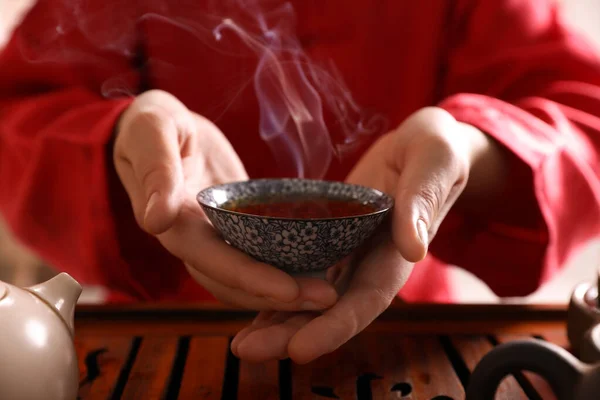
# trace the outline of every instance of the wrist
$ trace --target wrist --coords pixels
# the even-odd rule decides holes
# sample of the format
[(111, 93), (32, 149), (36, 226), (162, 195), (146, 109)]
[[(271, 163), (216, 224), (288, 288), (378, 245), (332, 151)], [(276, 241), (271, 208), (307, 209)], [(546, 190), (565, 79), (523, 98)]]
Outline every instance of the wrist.
[(491, 150), (490, 148), (493, 144), (491, 138), (474, 126), (461, 122), (457, 122), (462, 136), (465, 140), (469, 162), (471, 166), (478, 164), (485, 155)]
[(492, 202), (498, 199), (504, 189), (508, 173), (507, 150), (491, 137), (472, 125), (459, 122), (461, 133), (466, 139), (470, 165), (468, 182), (457, 204), (464, 207), (470, 211), (475, 211), (479, 209), (488, 209)]

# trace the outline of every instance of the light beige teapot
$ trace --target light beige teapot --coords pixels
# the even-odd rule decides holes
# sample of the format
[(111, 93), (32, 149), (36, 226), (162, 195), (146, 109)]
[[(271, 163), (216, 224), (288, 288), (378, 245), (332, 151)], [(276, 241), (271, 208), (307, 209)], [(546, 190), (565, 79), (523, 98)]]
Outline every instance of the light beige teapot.
[(72, 277), (64, 272), (47, 281), (29, 288), (19, 288), (0, 281), (0, 399), (23, 400), (73, 400), (77, 399), (79, 373), (78, 362), (73, 340), (74, 330), (74, 310), (82, 290), (81, 286)]

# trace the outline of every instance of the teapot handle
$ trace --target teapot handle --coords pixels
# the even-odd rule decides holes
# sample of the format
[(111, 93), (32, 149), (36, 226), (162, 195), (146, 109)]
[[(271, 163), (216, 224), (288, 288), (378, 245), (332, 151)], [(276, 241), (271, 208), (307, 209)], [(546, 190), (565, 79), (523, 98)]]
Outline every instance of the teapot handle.
[(581, 346), (580, 357), (581, 361), (588, 363), (595, 363), (600, 362), (600, 322), (590, 328), (585, 334), (582, 340)]
[(523, 370), (533, 372), (545, 378), (553, 389), (558, 400), (573, 400), (577, 383), (586, 370), (586, 366), (566, 350), (556, 345), (537, 339), (525, 339), (505, 343), (498, 346), (483, 357), (473, 372), (466, 393), (466, 400), (493, 400), (499, 385), (506, 376)]

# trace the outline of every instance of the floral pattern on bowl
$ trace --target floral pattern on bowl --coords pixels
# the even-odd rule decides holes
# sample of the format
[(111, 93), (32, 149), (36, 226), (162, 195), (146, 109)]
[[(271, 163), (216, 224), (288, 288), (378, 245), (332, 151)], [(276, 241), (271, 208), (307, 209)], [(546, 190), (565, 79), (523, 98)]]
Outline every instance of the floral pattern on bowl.
[[(340, 261), (367, 240), (376, 230), (393, 206), (393, 199), (382, 192), (370, 188), (338, 182), (302, 179), (258, 179), (214, 186), (200, 192), (197, 196), (197, 200), (213, 225), (228, 243), (259, 260), (291, 273), (299, 273), (325, 270)], [(375, 211), (363, 215), (347, 217), (314, 218), (300, 219), (296, 218), (268, 217), (240, 213), (223, 207), (228, 203), (247, 199), (283, 195), (319, 195), (326, 198), (347, 199), (370, 204)]]

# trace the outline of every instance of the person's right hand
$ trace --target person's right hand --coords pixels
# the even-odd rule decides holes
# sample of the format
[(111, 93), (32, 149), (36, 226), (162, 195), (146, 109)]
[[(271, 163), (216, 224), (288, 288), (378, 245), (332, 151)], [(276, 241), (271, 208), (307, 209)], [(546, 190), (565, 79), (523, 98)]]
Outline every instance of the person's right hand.
[(183, 261), (193, 278), (222, 302), (231, 305), (258, 310), (318, 310), (327, 308), (336, 302), (337, 296), (334, 288), (323, 280), (294, 278), (272, 266), (257, 261), (227, 244), (213, 228), (195, 198), (199, 190), (215, 184), (244, 180), (248, 178), (242, 163), (229, 142), (220, 130), (208, 120), (189, 110), (178, 100), (166, 92), (154, 90), (138, 96), (122, 115), (118, 124), (113, 154), (115, 167), (122, 183), (129, 196), (137, 222), (146, 231), (156, 236), (165, 248)]

